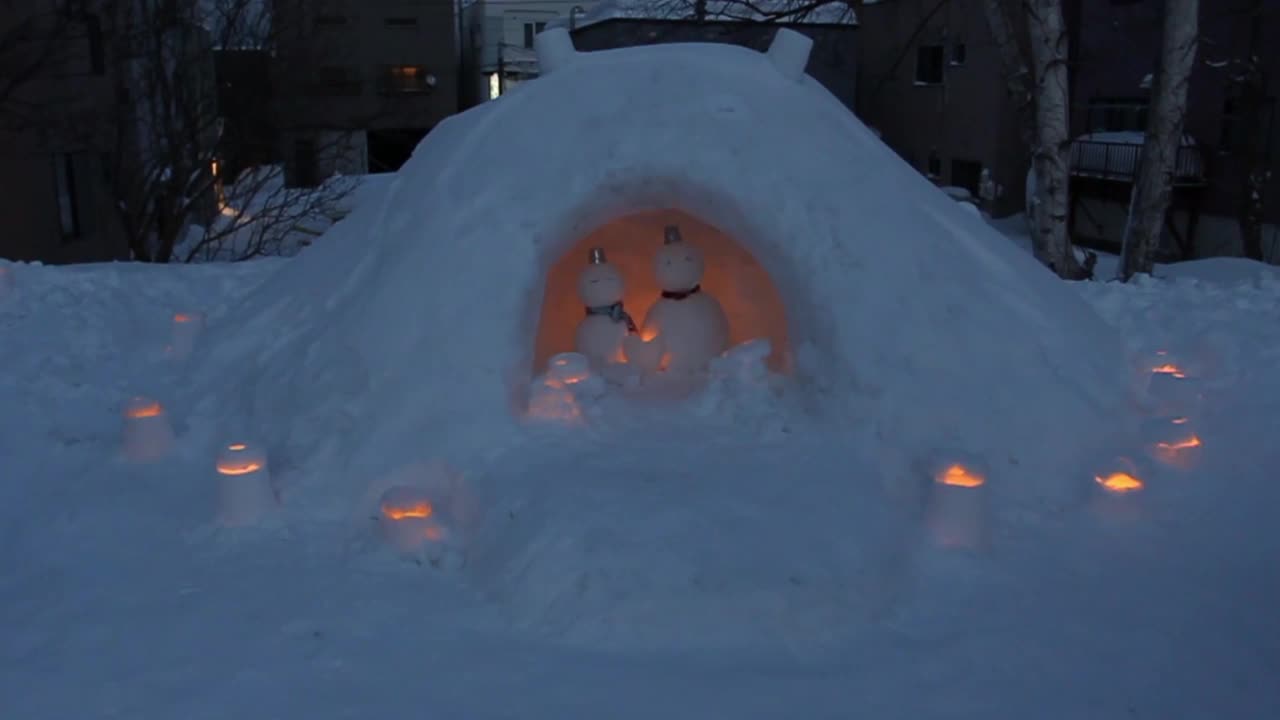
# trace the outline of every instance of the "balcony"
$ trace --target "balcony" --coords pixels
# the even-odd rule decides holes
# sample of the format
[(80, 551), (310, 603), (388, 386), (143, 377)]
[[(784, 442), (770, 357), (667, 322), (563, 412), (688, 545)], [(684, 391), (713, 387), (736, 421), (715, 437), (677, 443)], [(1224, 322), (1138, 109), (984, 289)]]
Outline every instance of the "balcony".
[[(1143, 132), (1125, 131), (1121, 132), (1098, 132), (1081, 136), (1072, 141), (1069, 157), (1069, 166), (1072, 176), (1099, 179), (1127, 183), (1133, 182), (1139, 165), (1145, 137)], [(1191, 137), (1184, 135), (1182, 144), (1177, 153), (1174, 171), (1174, 186), (1197, 186), (1205, 184), (1205, 171), (1202, 151)]]

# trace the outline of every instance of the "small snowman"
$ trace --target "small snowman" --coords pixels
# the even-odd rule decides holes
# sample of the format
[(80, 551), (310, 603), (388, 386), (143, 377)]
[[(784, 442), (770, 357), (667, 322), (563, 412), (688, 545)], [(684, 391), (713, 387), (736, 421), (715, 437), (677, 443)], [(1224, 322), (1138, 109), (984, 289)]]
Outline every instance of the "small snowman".
[(622, 276), (616, 267), (608, 263), (603, 248), (592, 248), (589, 254), (589, 264), (579, 277), (578, 284), (579, 295), (585, 307), (585, 317), (578, 325), (575, 337), (575, 350), (587, 357), (594, 368), (601, 370), (620, 360), (624, 338), (637, 332), (637, 327), (623, 306), (624, 285)]
[(664, 244), (655, 258), (655, 275), (662, 294), (646, 315), (644, 325), (646, 332), (656, 332), (663, 340), (666, 353), (666, 371), (674, 373), (687, 373), (705, 369), (709, 362), (727, 349), (729, 340), (729, 323), (723, 308), (714, 297), (701, 290), (700, 284), (705, 268), (703, 256), (698, 248), (684, 241), (677, 226), (665, 228)]

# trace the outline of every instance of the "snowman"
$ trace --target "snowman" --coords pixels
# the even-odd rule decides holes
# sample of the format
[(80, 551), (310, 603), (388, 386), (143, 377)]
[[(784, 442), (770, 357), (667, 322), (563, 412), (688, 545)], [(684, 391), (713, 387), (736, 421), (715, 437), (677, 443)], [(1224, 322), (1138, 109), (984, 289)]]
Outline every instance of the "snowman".
[(608, 263), (603, 248), (592, 248), (589, 255), (589, 264), (579, 277), (578, 284), (579, 296), (585, 307), (585, 317), (578, 325), (575, 337), (575, 350), (587, 357), (594, 368), (601, 370), (620, 359), (623, 341), (628, 335), (638, 332), (635, 323), (623, 307), (623, 277), (616, 267)]
[(644, 321), (645, 333), (654, 332), (664, 340), (666, 371), (674, 373), (686, 373), (705, 369), (709, 362), (727, 349), (729, 338), (729, 323), (723, 308), (714, 297), (701, 290), (700, 284), (705, 268), (703, 256), (698, 248), (685, 242), (677, 226), (668, 226), (665, 230), (664, 244), (655, 258), (655, 275), (663, 296), (649, 309)]

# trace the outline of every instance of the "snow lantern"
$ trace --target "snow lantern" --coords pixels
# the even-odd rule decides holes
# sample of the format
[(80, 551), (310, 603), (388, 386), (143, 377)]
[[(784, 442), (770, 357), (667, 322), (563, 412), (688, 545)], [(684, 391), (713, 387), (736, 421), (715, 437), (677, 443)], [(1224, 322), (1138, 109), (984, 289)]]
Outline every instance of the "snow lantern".
[(444, 542), (447, 538), (447, 532), (441, 518), (439, 497), (424, 487), (402, 485), (390, 488), (381, 497), (379, 504), (379, 521), (385, 539), (401, 553), (416, 554), (431, 544)]
[(1181, 469), (1190, 469), (1197, 465), (1203, 450), (1203, 442), (1197, 430), (1188, 417), (1180, 416), (1151, 419), (1144, 425), (1144, 433), (1148, 454), (1154, 459), (1168, 466)]
[(168, 453), (174, 441), (175, 436), (169, 420), (161, 404), (155, 400), (143, 397), (134, 397), (126, 405), (123, 415), (123, 444), (125, 457), (134, 462), (151, 462), (159, 459)]
[(531, 384), (528, 411), (528, 417), (538, 420), (576, 423), (582, 420), (582, 412), (578, 398), (572, 389), (561, 382), (544, 376), (543, 378), (536, 380)]
[(218, 519), (223, 525), (236, 526), (252, 524), (273, 508), (276, 501), (272, 486), (266, 453), (262, 450), (244, 443), (233, 443), (225, 446), (218, 455), (215, 464), (218, 486)]
[(590, 363), (586, 356), (575, 352), (559, 353), (548, 361), (547, 379), (569, 386), (586, 381), (591, 377)]
[(986, 506), (986, 474), (974, 460), (963, 462), (945, 462), (936, 467), (933, 473), (926, 514), (926, 521), (938, 545), (949, 548), (977, 549), (985, 544)]
[(535, 419), (576, 423), (582, 416), (582, 406), (603, 394), (605, 390), (604, 379), (592, 371), (588, 357), (575, 351), (556, 354), (548, 360), (546, 372), (531, 383), (528, 416)]
[(1183, 415), (1191, 413), (1198, 409), (1202, 395), (1199, 381), (1181, 364), (1171, 361), (1165, 361), (1154, 365), (1149, 372), (1146, 389), (1145, 399), (1150, 410), (1161, 415)]
[(1129, 456), (1117, 455), (1100, 464), (1093, 473), (1091, 489), (1090, 506), (1095, 514), (1109, 520), (1131, 520), (1140, 517), (1146, 488), (1145, 474), (1137, 461)]
[(204, 328), (205, 319), (203, 313), (181, 312), (173, 315), (171, 344), (168, 349), (171, 357), (178, 360), (184, 360), (188, 358), (194, 349), (198, 339)]

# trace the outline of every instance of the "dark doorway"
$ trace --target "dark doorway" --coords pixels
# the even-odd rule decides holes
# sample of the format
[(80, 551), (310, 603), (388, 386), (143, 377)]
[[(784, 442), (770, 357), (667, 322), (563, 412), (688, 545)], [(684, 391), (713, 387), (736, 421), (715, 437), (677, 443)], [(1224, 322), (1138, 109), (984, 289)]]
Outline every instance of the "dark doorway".
[(951, 186), (965, 188), (976, 198), (979, 194), (979, 187), (981, 179), (982, 164), (974, 161), (959, 159), (953, 159), (951, 165)]
[(316, 187), (320, 182), (316, 155), (317, 151), (315, 140), (308, 138), (304, 138), (294, 141), (294, 185), (300, 187)]
[(430, 128), (399, 128), (391, 129), (369, 130), (367, 134), (369, 173), (395, 172), (406, 162), (418, 144), (428, 132)]

